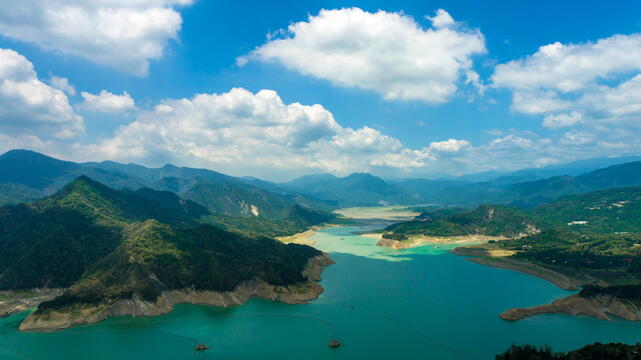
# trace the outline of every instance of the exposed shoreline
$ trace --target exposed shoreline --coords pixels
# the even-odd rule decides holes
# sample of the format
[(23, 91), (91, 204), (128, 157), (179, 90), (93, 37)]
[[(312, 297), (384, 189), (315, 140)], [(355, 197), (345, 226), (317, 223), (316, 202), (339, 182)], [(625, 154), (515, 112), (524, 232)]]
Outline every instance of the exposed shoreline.
[(562, 313), (575, 316), (580, 315), (587, 315), (602, 320), (611, 321), (611, 315), (629, 321), (641, 321), (641, 309), (635, 304), (631, 302), (622, 300), (612, 296), (599, 296), (588, 298), (576, 294), (555, 300), (551, 304), (547, 304), (528, 308), (514, 308), (506, 311), (499, 315), (502, 320), (515, 321), (540, 314), (555, 313)]
[(324, 267), (335, 263), (326, 253), (310, 258), (302, 273), (309, 281), (285, 286), (271, 285), (260, 279), (254, 279), (238, 286), (235, 290), (226, 292), (210, 291), (199, 291), (192, 289), (184, 289), (165, 291), (153, 302), (144, 300), (137, 296), (108, 304), (81, 306), (76, 306), (70, 311), (58, 311), (54, 309), (31, 313), (20, 325), (19, 331), (50, 332), (72, 327), (77, 325), (95, 323), (114, 316), (156, 316), (165, 314), (174, 309), (175, 305), (182, 303), (198, 304), (227, 307), (241, 305), (254, 297), (291, 304), (301, 304), (317, 299), (324, 290), (318, 283)]
[(467, 252), (465, 248), (457, 248), (452, 252), (461, 256), (468, 256), (467, 260), (479, 264), (491, 267), (516, 271), (540, 278), (544, 280), (548, 281), (565, 290), (573, 291), (577, 290), (585, 283), (586, 279), (573, 278), (550, 269), (530, 262), (513, 259), (506, 255), (491, 255), (487, 254), (480, 256)]
[[(641, 321), (641, 309), (634, 303), (611, 296), (598, 296), (587, 298), (577, 293), (554, 300), (552, 303), (526, 308), (512, 308), (505, 311), (498, 316), (502, 319), (508, 321), (515, 321), (540, 314), (555, 313), (561, 313), (575, 316), (580, 315), (586, 315), (602, 320), (611, 321), (610, 315), (630, 321)], [(467, 260), (486, 266), (521, 272), (548, 281), (565, 290), (575, 291), (588, 284), (603, 286), (610, 285), (603, 281), (589, 276), (583, 273), (578, 273), (573, 277), (535, 263), (510, 258), (508, 254), (492, 254), (493, 250), (481, 247), (456, 248), (452, 252), (461, 256), (468, 256)]]
[[(575, 291), (587, 284), (606, 286), (610, 284), (581, 272), (571, 275), (540, 264), (512, 258), (514, 252), (498, 248), (487, 244), (490, 240), (501, 241), (508, 238), (476, 235), (449, 237), (412, 236), (405, 240), (401, 241), (383, 238), (384, 233), (369, 233), (361, 235), (378, 240), (377, 245), (389, 247), (393, 249), (405, 249), (432, 244), (451, 244), (470, 245), (465, 247), (458, 247), (450, 252), (460, 256), (465, 256), (467, 260), (481, 265), (508, 270), (516, 271), (548, 281), (565, 290)], [(610, 296), (605, 296), (586, 298), (578, 294), (568, 296), (557, 299), (551, 303), (529, 308), (513, 308), (505, 311), (498, 316), (502, 319), (508, 321), (516, 321), (532, 316), (548, 313), (562, 313), (570, 315), (585, 315), (604, 320), (611, 320), (609, 315), (632, 321), (641, 321), (641, 308), (636, 304)]]
[(40, 303), (51, 300), (60, 295), (61, 295), (64, 289), (54, 288), (55, 289), (44, 288), (40, 289), (35, 289), (19, 291), (0, 291), (0, 319), (29, 309), (38, 306)]
[(326, 228), (339, 227), (343, 225), (331, 224), (324, 224), (322, 225), (317, 225), (311, 226), (308, 230), (290, 236), (276, 237), (276, 240), (287, 244), (292, 243), (303, 245), (311, 246), (313, 247), (316, 243), (310, 238), (313, 236), (319, 231)]
[(446, 237), (432, 236), (411, 236), (409, 239), (400, 241), (400, 240), (387, 239), (383, 237), (384, 234), (370, 233), (372, 234), (362, 234), (362, 236), (378, 239), (377, 245), (382, 246), (389, 247), (393, 249), (405, 249), (423, 246), (432, 244), (435, 245), (448, 245), (479, 244), (486, 243), (492, 240), (497, 241), (505, 240), (508, 238), (497, 236), (475, 235), (467, 235)]

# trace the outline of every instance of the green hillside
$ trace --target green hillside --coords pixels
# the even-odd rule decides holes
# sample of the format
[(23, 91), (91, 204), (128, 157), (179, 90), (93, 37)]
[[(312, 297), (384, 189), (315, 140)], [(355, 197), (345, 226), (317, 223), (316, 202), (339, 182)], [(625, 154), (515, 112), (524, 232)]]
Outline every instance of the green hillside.
[(605, 234), (612, 233), (641, 232), (641, 187), (630, 187), (628, 188), (618, 188), (603, 190), (582, 194), (566, 196), (548, 204), (542, 205), (530, 211), (532, 215), (550, 227), (557, 227), (583, 233), (596, 233)]
[(242, 283), (256, 277), (274, 285), (287, 285), (306, 281), (301, 272), (309, 258), (320, 253), (312, 248), (299, 245), (284, 245), (268, 238), (250, 237), (224, 231), (212, 226), (204, 225), (193, 228), (174, 228), (154, 220), (133, 224), (124, 229), (123, 241), (108, 255), (89, 267), (85, 275), (72, 285), (64, 295), (40, 306), (45, 309), (81, 303), (110, 303), (116, 300), (130, 298), (135, 294), (146, 300), (155, 300), (164, 290), (192, 288), (199, 290), (230, 291)]
[(59, 160), (36, 152), (25, 150), (12, 150), (0, 156), (0, 205), (34, 200), (55, 193), (67, 184), (82, 175), (88, 176), (95, 180), (114, 188), (123, 188), (136, 189), (146, 186), (142, 179), (97, 168), (86, 167), (74, 162)]
[(397, 240), (402, 240), (411, 235), (444, 236), (482, 235), (491, 236), (503, 236), (512, 237), (537, 231), (534, 223), (524, 211), (504, 206), (495, 206), (483, 205), (472, 211), (463, 211), (452, 214), (447, 211), (442, 212), (424, 213), (415, 220), (392, 225), (387, 228), (388, 233), (384, 234), (385, 238)]
[[(519, 176), (519, 171), (513, 176), (505, 176), (482, 182), (455, 184), (444, 186), (440, 183), (431, 186), (434, 190), (420, 192), (425, 194), (424, 199), (425, 203), (434, 203), (442, 205), (458, 205), (473, 206), (485, 203), (502, 204), (528, 209), (553, 201), (563, 196), (617, 187), (624, 187), (641, 186), (641, 161), (635, 161), (626, 163), (614, 165), (577, 175), (560, 175), (527, 181), (528, 176)], [(633, 160), (637, 158), (621, 158)]]
[[(270, 185), (272, 191), (249, 184), (246, 179), (237, 178), (206, 169), (198, 169), (166, 165), (160, 168), (149, 168), (135, 164), (122, 164), (110, 161), (98, 163), (77, 163), (55, 159), (35, 152), (24, 150), (12, 150), (0, 156), (0, 205), (32, 201), (54, 193), (79, 176), (87, 176), (115, 189), (128, 189), (132, 191), (140, 191), (139, 196), (143, 198), (148, 188), (167, 191), (164, 197), (169, 197), (171, 192), (185, 199), (192, 200), (205, 207), (215, 218), (210, 221), (229, 229), (258, 233), (271, 236), (284, 236), (307, 230), (311, 226), (331, 219), (331, 206), (295, 192)], [(305, 215), (300, 214), (299, 208), (304, 209)], [(268, 182), (252, 181), (261, 185)], [(157, 201), (162, 197), (154, 193)]]
[(107, 187), (86, 177), (80, 177), (53, 195), (35, 202), (0, 208), (0, 285), (1, 289), (45, 287), (65, 287), (77, 280), (87, 267), (113, 250), (121, 241), (123, 227), (131, 223), (154, 219), (176, 226), (195, 226), (199, 217), (207, 213), (206, 209), (190, 201), (185, 201), (170, 193), (157, 193), (163, 201), (154, 201), (149, 195), (142, 197), (131, 191), (120, 192)]
[[(623, 286), (615, 295), (633, 294), (637, 300), (641, 299), (638, 289), (641, 284), (641, 205), (641, 187), (629, 187), (595, 191), (589, 193), (565, 196), (553, 202), (528, 210), (521, 210), (515, 213), (514, 225), (522, 224), (520, 216), (523, 216), (540, 231), (527, 236), (478, 245), (466, 250), (476, 254), (490, 254), (494, 250), (509, 254), (506, 267), (511, 268), (516, 265), (508, 261), (515, 260), (527, 264), (527, 268), (538, 267), (549, 270), (571, 279), (582, 285), (596, 285)], [(469, 218), (474, 211), (436, 218), (432, 220), (416, 221), (396, 225), (387, 236), (402, 241), (408, 234), (423, 233), (444, 236), (451, 235), (450, 228), (460, 224), (455, 220), (460, 217)], [(502, 265), (505, 259), (487, 257), (480, 260), (484, 263)]]
[(78, 303), (108, 302), (137, 295), (149, 300), (165, 290), (192, 287), (197, 289), (228, 290), (251, 278), (260, 278), (273, 285), (291, 284), (303, 281), (301, 271), (309, 258), (321, 254), (316, 249), (299, 245), (285, 245), (269, 238), (225, 231), (210, 225), (199, 224), (199, 220), (208, 213), (204, 207), (171, 193), (151, 190), (114, 190), (86, 177), (80, 177), (50, 197), (35, 202), (0, 208), (0, 290), (30, 289), (37, 287), (61, 287), (69, 289), (64, 295), (43, 307), (58, 307)]
[(401, 234), (421, 234), (435, 236), (449, 236), (473, 234), (513, 236), (520, 233), (531, 233), (532, 228), (564, 231), (582, 234), (624, 235), (630, 233), (641, 233), (641, 187), (630, 187), (602, 190), (581, 194), (564, 196), (557, 200), (529, 210), (523, 210), (506, 206), (483, 205), (472, 211), (462, 210), (455, 208), (438, 208), (424, 212), (413, 221), (391, 225), (387, 230), (393, 233), (388, 237), (402, 238)]
[(635, 345), (631, 345), (619, 343), (608, 343), (610, 344), (595, 343), (567, 353), (553, 352), (551, 348), (547, 347), (536, 347), (529, 345), (514, 345), (504, 353), (496, 356), (495, 360), (635, 360), (640, 358), (641, 350), (641, 342)]
[(345, 177), (341, 178), (328, 174), (309, 175), (301, 177), (283, 185), (283, 186), (320, 199), (333, 202), (343, 207), (354, 206), (367, 206), (420, 204), (424, 201), (422, 197), (416, 193), (401, 186), (396, 184), (389, 183), (378, 177), (365, 173), (355, 173)]

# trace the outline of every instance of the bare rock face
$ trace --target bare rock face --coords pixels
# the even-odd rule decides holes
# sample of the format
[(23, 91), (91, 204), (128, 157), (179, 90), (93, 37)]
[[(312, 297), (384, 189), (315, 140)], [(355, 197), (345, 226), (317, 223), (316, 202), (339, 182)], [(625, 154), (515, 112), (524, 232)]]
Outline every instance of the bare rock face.
[(389, 247), (393, 249), (403, 249), (402, 243), (399, 241), (385, 238), (381, 238), (377, 243), (377, 246), (380, 246)]
[(309, 259), (302, 273), (309, 281), (285, 286), (271, 285), (260, 279), (254, 279), (240, 285), (232, 291), (225, 292), (211, 291), (200, 291), (193, 289), (185, 289), (165, 291), (153, 302), (145, 300), (136, 295), (129, 299), (125, 299), (109, 304), (105, 304), (85, 306), (78, 305), (77, 307), (60, 311), (52, 309), (30, 314), (20, 325), (20, 331), (53, 331), (71, 327), (77, 325), (97, 322), (113, 316), (155, 316), (169, 313), (178, 303), (200, 304), (227, 307), (240, 305), (254, 297), (291, 304), (304, 303), (316, 299), (324, 290), (317, 282), (324, 267), (334, 263), (326, 253)]
[(31, 308), (38, 306), (40, 303), (51, 300), (56, 297), (62, 294), (63, 289), (52, 289), (45, 288), (41, 289), (36, 289), (21, 291), (0, 291), (0, 318), (6, 317)]
[(632, 321), (641, 321), (641, 310), (637, 304), (611, 296), (605, 296), (601, 295), (588, 298), (576, 294), (556, 300), (550, 304), (538, 306), (530, 308), (523, 308), (511, 309), (506, 311), (500, 315), (501, 319), (512, 321), (520, 320), (524, 318), (540, 314), (549, 313), (563, 313), (571, 315), (586, 315), (603, 320), (610, 320), (609, 315)]

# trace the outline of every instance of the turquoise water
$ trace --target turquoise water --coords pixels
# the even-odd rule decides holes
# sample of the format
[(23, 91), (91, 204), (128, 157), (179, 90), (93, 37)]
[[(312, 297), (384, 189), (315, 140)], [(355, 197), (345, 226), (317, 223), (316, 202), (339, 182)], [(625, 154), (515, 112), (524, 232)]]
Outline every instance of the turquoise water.
[[(351, 234), (377, 226), (326, 228), (314, 237), (318, 247), (331, 253), (337, 263), (324, 271), (322, 284), (326, 291), (316, 302), (302, 305), (288, 305), (255, 299), (242, 306), (230, 309), (180, 304), (172, 313), (161, 317), (115, 318), (96, 324), (50, 334), (21, 333), (16, 330), (25, 313), (0, 320), (0, 359), (315, 359), (489, 359), (514, 343), (550, 344), (557, 350), (568, 350), (596, 341), (619, 341), (633, 343), (638, 341), (641, 324), (622, 321), (605, 322), (585, 317), (546, 315), (515, 322), (504, 322), (496, 316), (506, 308), (539, 305), (570, 294), (545, 281), (519, 273), (480, 266), (448, 253), (445, 247), (427, 246), (410, 250), (396, 251), (375, 246), (375, 240)], [(198, 341), (210, 345), (210, 351), (196, 354), (191, 350)], [(339, 338), (344, 346), (334, 350), (327, 348), (327, 342), (334, 337)]]

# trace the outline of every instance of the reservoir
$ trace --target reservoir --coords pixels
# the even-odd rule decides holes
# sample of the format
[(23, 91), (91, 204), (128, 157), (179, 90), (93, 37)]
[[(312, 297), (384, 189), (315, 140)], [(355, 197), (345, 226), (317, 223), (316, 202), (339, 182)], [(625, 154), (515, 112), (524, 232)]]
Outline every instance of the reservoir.
[[(376, 246), (376, 240), (356, 234), (385, 226), (382, 220), (370, 220), (359, 225), (324, 228), (311, 238), (319, 249), (330, 253), (336, 264), (324, 269), (321, 285), (326, 289), (319, 299), (309, 304), (290, 305), (255, 299), (240, 307), (226, 308), (180, 304), (171, 314), (157, 317), (126, 317), (112, 318), (100, 323), (48, 334), (38, 333), (21, 333), (16, 329), (26, 313), (19, 314), (0, 320), (0, 359), (136, 359), (468, 359), (490, 359), (513, 344), (551, 345), (555, 351), (568, 351), (596, 341), (637, 343), (641, 323), (622, 321), (607, 322), (585, 317), (573, 317), (565, 315), (542, 315), (515, 322), (502, 321), (497, 315), (509, 308), (539, 305), (572, 294), (546, 281), (513, 271), (485, 267), (449, 253), (446, 246), (429, 245), (400, 251)], [(328, 348), (328, 342), (338, 338), (343, 346), (336, 349)], [(207, 344), (209, 350), (201, 352), (193, 352), (197, 343)]]

